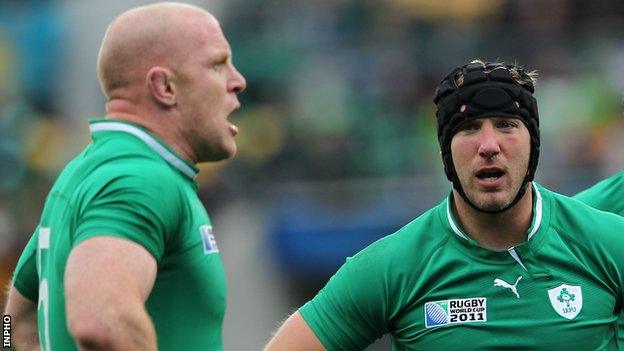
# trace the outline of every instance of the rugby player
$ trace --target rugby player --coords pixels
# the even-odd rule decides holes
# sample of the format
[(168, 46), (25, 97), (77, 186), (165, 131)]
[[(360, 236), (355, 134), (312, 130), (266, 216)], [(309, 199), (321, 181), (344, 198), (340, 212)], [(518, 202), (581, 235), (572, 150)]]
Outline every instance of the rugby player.
[(615, 323), (623, 303), (624, 271), (624, 218), (601, 211), (549, 190), (533, 181), (538, 162), (540, 139), (537, 103), (534, 97), (535, 75), (518, 66), (476, 60), (455, 69), (443, 79), (436, 92), (438, 135), (445, 172), (453, 188), (445, 200), (395, 233), (377, 241), (348, 260), (316, 296), (286, 320), (266, 347), (267, 351), (362, 350), (384, 334), (390, 334), (393, 350), (617, 350), (618, 344)]
[(89, 121), (92, 142), (64, 168), (47, 197), (39, 224), (19, 259), (11, 285), (5, 313), (12, 316), (15, 345), (18, 350), (203, 350), (222, 350), (222, 325), (226, 302), (226, 279), (210, 220), (197, 195), (197, 163), (226, 160), (236, 153), (237, 127), (228, 121), (228, 116), (240, 106), (237, 96), (245, 87), (246, 81), (233, 65), (231, 49), (215, 17), (199, 7), (177, 3), (159, 3), (128, 10), (110, 24), (100, 47), (97, 70), (102, 89), (107, 99), (105, 118)]

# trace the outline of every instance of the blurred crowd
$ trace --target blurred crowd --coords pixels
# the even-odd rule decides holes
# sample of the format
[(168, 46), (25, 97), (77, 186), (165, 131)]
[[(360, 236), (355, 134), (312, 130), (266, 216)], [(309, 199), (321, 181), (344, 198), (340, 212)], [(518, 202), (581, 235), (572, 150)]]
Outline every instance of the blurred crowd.
[[(240, 128), (238, 156), (231, 162), (203, 167), (200, 177), (202, 198), (211, 214), (233, 198), (247, 197), (274, 209), (276, 243), (273, 247), (287, 264), (289, 259), (288, 245), (283, 245), (283, 228), (303, 227), (312, 235), (329, 226), (326, 236), (357, 235), (359, 227), (350, 225), (353, 235), (334, 217), (356, 211), (373, 220), (362, 225), (384, 235), (388, 218), (414, 217), (449, 188), (442, 171), (435, 130), (435, 111), (432, 99), (437, 82), (453, 67), (474, 58), (512, 62), (540, 71), (536, 92), (542, 126), (542, 152), (537, 180), (566, 194), (573, 193), (624, 167), (624, 123), (622, 100), (624, 84), (624, 2), (605, 0), (584, 1), (576, 0), (429, 0), (231, 0), (220, 3), (217, 14), (233, 49), (235, 64), (247, 79), (248, 89), (241, 95), (242, 109), (231, 118)], [(74, 115), (68, 103), (77, 92), (67, 89), (66, 65), (72, 58), (69, 38), (82, 33), (65, 11), (74, 1), (0, 1), (0, 281), (4, 286), (31, 231), (35, 228), (47, 192), (62, 166), (89, 141), (86, 120), (103, 114), (104, 97), (92, 97), (101, 104), (91, 107), (95, 115)], [(412, 182), (417, 193), (408, 193), (399, 186), (384, 187), (390, 183)], [(94, 60), (91, 75), (81, 78), (97, 85)], [(211, 1), (194, 1), (211, 11)], [(93, 2), (94, 6), (113, 6), (106, 2)], [(352, 220), (362, 224), (362, 216)], [(354, 251), (359, 244), (345, 249)]]

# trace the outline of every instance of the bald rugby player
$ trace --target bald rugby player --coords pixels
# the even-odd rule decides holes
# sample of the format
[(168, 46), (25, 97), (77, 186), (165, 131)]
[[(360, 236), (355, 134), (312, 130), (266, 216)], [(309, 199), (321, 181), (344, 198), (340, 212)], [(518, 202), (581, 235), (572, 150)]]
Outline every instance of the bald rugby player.
[(92, 142), (64, 168), (47, 197), (40, 221), (18, 262), (10, 288), (5, 314), (12, 316), (14, 346), (19, 350), (222, 350), (221, 334), (226, 302), (226, 279), (209, 217), (197, 195), (197, 163), (219, 161), (235, 156), (237, 128), (227, 120), (229, 115), (240, 107), (237, 96), (246, 86), (246, 81), (233, 65), (231, 49), (215, 17), (199, 7), (177, 3), (159, 3), (128, 10), (110, 24), (101, 45), (97, 67), (100, 83), (107, 100), (105, 117), (89, 121)]

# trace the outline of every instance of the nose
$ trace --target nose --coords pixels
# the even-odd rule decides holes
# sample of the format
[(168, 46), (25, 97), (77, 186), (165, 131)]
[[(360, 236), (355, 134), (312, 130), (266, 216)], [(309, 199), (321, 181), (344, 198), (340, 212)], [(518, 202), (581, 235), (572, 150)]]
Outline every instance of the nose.
[(232, 70), (233, 74), (231, 78), (228, 83), (228, 91), (235, 92), (233, 93), (238, 94), (245, 90), (246, 86), (246, 81), (243, 75), (232, 65)]
[(481, 130), (479, 138), (479, 147), (478, 152), (480, 156), (485, 158), (490, 159), (494, 157), (500, 153), (500, 146), (495, 128), (491, 123), (485, 123)]

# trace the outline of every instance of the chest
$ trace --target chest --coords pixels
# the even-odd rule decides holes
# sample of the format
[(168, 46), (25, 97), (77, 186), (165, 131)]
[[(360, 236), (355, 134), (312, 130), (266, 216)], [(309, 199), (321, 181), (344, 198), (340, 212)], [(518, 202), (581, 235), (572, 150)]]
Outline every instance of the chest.
[(442, 264), (431, 263), (422, 273), (414, 287), (413, 296), (420, 296), (408, 304), (401, 315), (394, 321), (392, 334), (396, 341), (413, 349), (484, 350), (517, 349), (522, 350), (545, 350), (564, 347), (570, 349), (608, 349), (614, 346), (614, 324), (619, 308), (613, 288), (598, 274), (573, 258), (559, 263), (557, 259), (542, 258), (547, 269), (541, 269), (539, 274), (534, 274), (538, 269), (529, 265), (525, 268), (517, 264), (495, 264), (480, 262), (458, 255), (453, 259)]
[(170, 238), (164, 255), (158, 267), (158, 273), (150, 299), (153, 305), (160, 305), (159, 310), (165, 307), (169, 311), (186, 311), (181, 315), (202, 314), (206, 316), (213, 316), (213, 320), (221, 320), (225, 309), (226, 291), (226, 279), (215, 233), (208, 215), (203, 205), (194, 192), (189, 192), (187, 197), (186, 206), (180, 219), (176, 234)]

